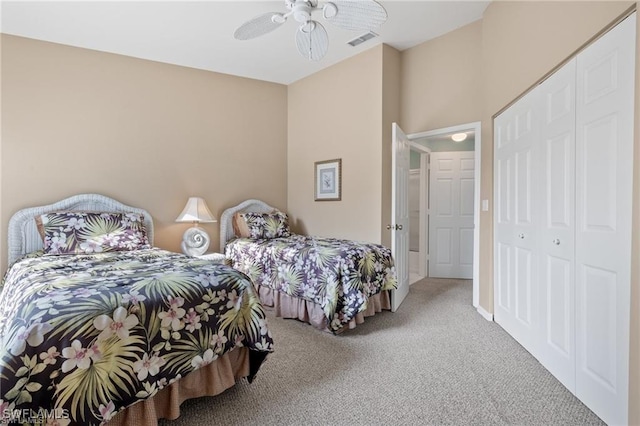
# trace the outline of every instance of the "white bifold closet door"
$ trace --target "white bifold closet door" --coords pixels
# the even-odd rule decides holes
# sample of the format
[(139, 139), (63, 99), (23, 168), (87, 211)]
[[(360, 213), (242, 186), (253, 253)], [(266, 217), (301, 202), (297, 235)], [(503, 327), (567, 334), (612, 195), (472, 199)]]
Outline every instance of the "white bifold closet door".
[(576, 395), (609, 424), (628, 424), (629, 340), (633, 152), (634, 90), (636, 44), (636, 14), (634, 13), (579, 55), (577, 63), (576, 144), (576, 389)]
[(541, 111), (539, 124), (540, 134), (539, 140), (540, 158), (539, 188), (540, 192), (538, 232), (539, 239), (538, 250), (540, 326), (539, 359), (569, 390), (575, 390), (575, 331), (575, 207), (576, 181), (575, 165), (576, 87), (576, 60), (575, 58), (539, 86)]
[(632, 182), (636, 17), (634, 13), (600, 38), (497, 117), (494, 122), (494, 191), (496, 200), (494, 262), (494, 319), (515, 338), (588, 407), (609, 424), (627, 424), (628, 414)]
[(494, 126), (494, 185), (495, 202), (494, 251), (494, 319), (519, 342), (534, 355), (537, 349), (537, 327), (539, 327), (537, 280), (537, 215), (535, 209), (538, 197), (534, 178), (537, 161), (538, 117), (540, 113), (537, 107), (540, 92), (534, 90), (530, 92), (495, 119)]

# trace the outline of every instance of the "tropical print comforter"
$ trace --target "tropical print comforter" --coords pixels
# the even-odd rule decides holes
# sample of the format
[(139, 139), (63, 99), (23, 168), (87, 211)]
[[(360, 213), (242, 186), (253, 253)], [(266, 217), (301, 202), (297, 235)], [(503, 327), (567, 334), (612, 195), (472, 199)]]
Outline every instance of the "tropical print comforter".
[(29, 256), (14, 263), (5, 276), (0, 302), (0, 422), (39, 423), (55, 418), (58, 424), (96, 425), (107, 421), (119, 410), (152, 396), (162, 388), (235, 348), (243, 346), (250, 348), (251, 379), (273, 346), (263, 309), (249, 279), (243, 274), (227, 266), (153, 248), (139, 250), (85, 255)]
[(231, 261), (234, 267), (250, 276), (255, 283), (318, 304), (323, 309), (330, 330), (336, 332), (367, 307), (368, 298), (382, 291), (397, 288), (393, 260), (389, 249), (381, 245), (338, 239), (293, 235), (285, 238), (259, 239), (238, 238), (229, 242), (225, 249), (226, 255)]

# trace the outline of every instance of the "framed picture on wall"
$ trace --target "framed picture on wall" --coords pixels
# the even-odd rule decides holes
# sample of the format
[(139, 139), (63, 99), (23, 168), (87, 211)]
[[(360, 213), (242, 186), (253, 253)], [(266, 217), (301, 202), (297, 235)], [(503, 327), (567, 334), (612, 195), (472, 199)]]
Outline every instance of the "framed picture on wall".
[(341, 201), (341, 177), (342, 173), (341, 166), (341, 159), (335, 159), (329, 160), (315, 162), (315, 201)]

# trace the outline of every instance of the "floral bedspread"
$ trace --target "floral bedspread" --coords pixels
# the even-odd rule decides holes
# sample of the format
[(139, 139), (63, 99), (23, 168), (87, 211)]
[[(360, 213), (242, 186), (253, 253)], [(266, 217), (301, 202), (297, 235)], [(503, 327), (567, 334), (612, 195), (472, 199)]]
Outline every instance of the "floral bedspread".
[(285, 238), (261, 239), (256, 240), (241, 238), (230, 241), (225, 248), (226, 256), (231, 260), (234, 267), (250, 276), (255, 283), (320, 305), (328, 321), (329, 329), (335, 332), (339, 330), (360, 312), (366, 310), (369, 297), (382, 291), (397, 288), (392, 256), (389, 249), (381, 245), (338, 239), (294, 235)]
[(85, 255), (29, 256), (16, 262), (5, 275), (0, 301), (0, 423), (45, 423), (55, 417), (58, 424), (98, 425), (110, 419), (117, 411), (149, 397), (164, 387), (234, 348), (244, 346), (250, 349), (251, 381), (273, 344), (262, 307), (249, 279), (243, 274), (229, 267), (158, 249), (150, 249)]

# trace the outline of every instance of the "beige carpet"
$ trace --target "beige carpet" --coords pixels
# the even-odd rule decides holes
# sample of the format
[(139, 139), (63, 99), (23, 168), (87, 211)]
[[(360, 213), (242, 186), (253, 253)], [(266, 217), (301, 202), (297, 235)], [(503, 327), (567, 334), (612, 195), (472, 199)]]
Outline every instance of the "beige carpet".
[(268, 316), (276, 350), (266, 361), (253, 384), (242, 382), (221, 395), (184, 402), (180, 419), (160, 422), (164, 426), (191, 425), (515, 425), (586, 425), (603, 423), (565, 388), (499, 326), (482, 318), (471, 305), (472, 282), (464, 280), (423, 279), (413, 285), (407, 298), (397, 313), (384, 312), (366, 320), (364, 324), (339, 336), (324, 333), (297, 321)]

